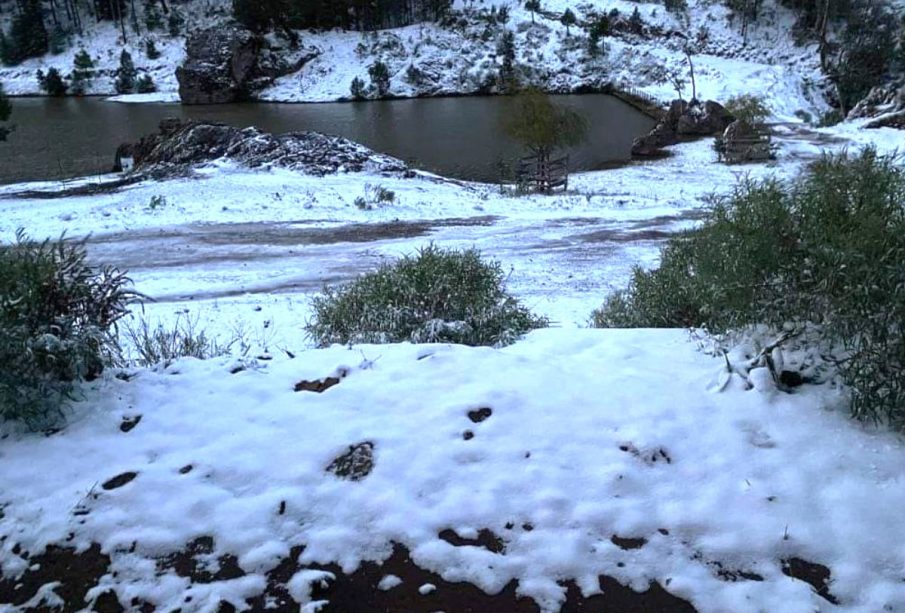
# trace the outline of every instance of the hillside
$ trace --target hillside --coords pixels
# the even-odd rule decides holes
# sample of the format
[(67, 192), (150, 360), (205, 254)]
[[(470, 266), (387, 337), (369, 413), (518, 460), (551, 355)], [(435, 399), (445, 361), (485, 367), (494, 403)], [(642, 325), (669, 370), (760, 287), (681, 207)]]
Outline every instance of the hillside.
[[(691, 41), (698, 96), (720, 100), (742, 93), (758, 93), (766, 96), (777, 119), (794, 120), (796, 111), (818, 116), (827, 110), (824, 79), (821, 74), (815, 45), (795, 46), (790, 36), (793, 14), (772, 2), (766, 3), (759, 21), (748, 29), (747, 43), (731, 23), (729, 10), (708, 0), (693, 0), (684, 14), (669, 13), (661, 4), (603, 0), (582, 3), (554, 0), (544, 3), (542, 12), (533, 17), (520, 3), (510, 0), (498, 4), (509, 8), (508, 21), (489, 23), (486, 9), (465, 1), (454, 4), (463, 14), (453, 25), (424, 24), (370, 33), (344, 32), (299, 32), (299, 48), (292, 50), (285, 40), (270, 34), (271, 49), (289, 62), (304, 54), (316, 54), (316, 58), (257, 94), (261, 100), (313, 102), (348, 98), (353, 78), (368, 80), (368, 67), (379, 58), (390, 67), (389, 96), (445, 95), (483, 92), (500, 67), (500, 35), (508, 28), (515, 33), (516, 62), (523, 77), (552, 91), (571, 91), (583, 88), (598, 88), (608, 83), (642, 91), (664, 102), (677, 96), (668, 76), (674, 73), (686, 82), (682, 94), (692, 94), (683, 47)], [(161, 94), (132, 99), (173, 99), (178, 86), (173, 70), (184, 60), (185, 32), (221, 23), (229, 18), (229, 2), (191, 0), (175, 7), (184, 14), (186, 25), (182, 34), (172, 37), (161, 31), (130, 36), (125, 46), (113, 23), (87, 24), (84, 36), (74, 36), (70, 50), (0, 69), (0, 80), (13, 95), (40, 95), (34, 72), (54, 66), (66, 75), (71, 69), (74, 54), (83, 47), (96, 59), (97, 75), (86, 92), (99, 95), (114, 94), (113, 80), (121, 49), (129, 50), (139, 71), (151, 75)], [(559, 22), (561, 12), (571, 6), (579, 16), (579, 25), (591, 15), (617, 10), (624, 21), (637, 9), (643, 23), (634, 31), (614, 27), (612, 36), (604, 36), (598, 57), (589, 56), (586, 33), (579, 26), (567, 31)], [(162, 55), (154, 61), (146, 58), (143, 40), (151, 37)]]

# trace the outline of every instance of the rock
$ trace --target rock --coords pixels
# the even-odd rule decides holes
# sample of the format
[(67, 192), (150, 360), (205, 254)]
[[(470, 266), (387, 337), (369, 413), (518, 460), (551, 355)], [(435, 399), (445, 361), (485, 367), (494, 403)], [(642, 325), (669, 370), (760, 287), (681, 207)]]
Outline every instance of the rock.
[(718, 103), (713, 101), (707, 101), (702, 104), (689, 104), (678, 118), (676, 131), (679, 135), (698, 136), (711, 136), (723, 133), (730, 124), (735, 120), (734, 116)]
[(247, 96), (247, 81), (253, 74), (262, 40), (250, 31), (237, 24), (226, 24), (201, 30), (191, 35), (186, 42), (186, 58), (184, 64), (175, 70), (182, 104), (217, 104), (237, 101)]
[(645, 157), (665, 155), (664, 147), (678, 143), (681, 136), (701, 136), (720, 135), (734, 121), (734, 117), (719, 103), (712, 101), (690, 103), (683, 100), (674, 100), (664, 116), (651, 132), (634, 140), (631, 152), (633, 156)]
[(905, 84), (898, 86), (892, 82), (873, 87), (868, 94), (853, 107), (846, 117), (848, 119), (866, 118), (877, 117), (889, 113), (899, 111), (905, 111)]
[(659, 123), (649, 134), (634, 139), (631, 150), (632, 156), (646, 157), (661, 156), (667, 153), (662, 149), (667, 146), (673, 145), (679, 142), (676, 132), (665, 123)]
[(173, 119), (161, 121), (159, 132), (145, 137), (136, 143), (123, 144), (117, 150), (116, 165), (125, 168), (125, 155), (132, 161), (133, 172), (138, 172), (182, 169), (220, 159), (232, 160), (248, 167), (275, 166), (321, 176), (332, 173), (368, 170), (379, 172), (405, 172), (408, 168), (402, 161), (373, 151), (359, 144), (340, 137), (328, 136), (315, 132), (300, 132), (276, 135), (251, 128), (239, 129), (221, 124)]
[(326, 469), (340, 478), (355, 481), (363, 480), (373, 469), (374, 463), (373, 455), (374, 443), (366, 441), (349, 447), (349, 451), (335, 458)]
[(905, 129), (905, 110), (897, 112), (886, 114), (866, 124), (865, 127), (871, 129), (875, 129), (885, 127), (900, 129)]

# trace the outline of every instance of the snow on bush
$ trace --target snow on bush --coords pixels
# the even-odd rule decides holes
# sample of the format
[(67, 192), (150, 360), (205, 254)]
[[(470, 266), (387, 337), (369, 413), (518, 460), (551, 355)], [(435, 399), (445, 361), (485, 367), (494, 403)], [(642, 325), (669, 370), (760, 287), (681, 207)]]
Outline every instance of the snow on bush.
[(129, 281), (123, 273), (112, 267), (94, 269), (87, 264), (84, 242), (58, 241), (33, 242), (20, 229), (15, 244), (0, 247), (0, 419), (21, 421), (32, 427), (39, 427), (61, 417), (63, 404), (72, 397), (76, 382), (97, 377), (116, 354), (116, 342), (110, 331), (137, 295), (127, 289)]
[(505, 291), (503, 273), (499, 263), (482, 261), (478, 251), (471, 249), (463, 251), (447, 250), (431, 245), (420, 250), (416, 256), (407, 256), (392, 264), (386, 264), (350, 283), (339, 287), (328, 287), (312, 301), (313, 319), (305, 326), (309, 335), (320, 347), (335, 343), (441, 342), (496, 346), (510, 344), (526, 331), (547, 326), (547, 319), (534, 315)]
[(820, 326), (823, 343), (841, 348), (833, 352), (833, 363), (850, 388), (852, 415), (905, 429), (905, 192), (905, 171), (896, 157), (879, 155), (870, 147), (858, 153), (826, 154), (790, 184), (774, 180), (742, 182), (729, 197), (716, 201), (700, 227), (671, 240), (662, 251), (660, 268), (650, 271), (636, 268), (628, 289), (610, 297), (591, 317), (596, 327), (656, 327), (701, 326), (718, 333), (762, 323), (776, 330), (811, 323)]

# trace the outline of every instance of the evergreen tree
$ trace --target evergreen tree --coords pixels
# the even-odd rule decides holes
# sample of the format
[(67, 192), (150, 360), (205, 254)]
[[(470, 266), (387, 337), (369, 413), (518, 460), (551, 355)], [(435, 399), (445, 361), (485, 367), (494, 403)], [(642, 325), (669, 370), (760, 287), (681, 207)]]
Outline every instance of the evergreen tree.
[(146, 39), (145, 43), (145, 47), (146, 57), (151, 60), (154, 60), (160, 58), (161, 54), (159, 50), (157, 49), (155, 41), (152, 39)]
[(168, 34), (172, 37), (176, 37), (181, 34), (184, 24), (184, 16), (175, 8), (170, 11), (167, 21), (167, 26)]
[(379, 60), (370, 66), (368, 70), (372, 85), (376, 90), (378, 97), (385, 97), (389, 91), (390, 79), (389, 69), (384, 62)]
[[(8, 97), (5, 92), (3, 85), (0, 82), (0, 122), (5, 123), (9, 118), (12, 112), (12, 107)], [(7, 125), (0, 125), (0, 141), (5, 141), (12, 130), (12, 127)]]
[(509, 91), (518, 87), (518, 81), (516, 73), (516, 61), (515, 38), (514, 33), (510, 30), (506, 30), (501, 38), (498, 49), (498, 53), (502, 59), (499, 74), (499, 81), (501, 86), (504, 91)]
[(36, 76), (40, 86), (50, 97), (60, 97), (65, 96), (68, 86), (59, 71), (55, 67), (51, 67), (46, 74), (40, 70), (37, 71)]
[(354, 100), (363, 100), (366, 96), (365, 83), (360, 77), (355, 77), (352, 82), (350, 88), (350, 92)]
[(13, 18), (8, 36), (4, 36), (4, 63), (10, 65), (18, 64), (26, 59), (43, 55), (48, 51), (49, 39), (44, 22), (40, 0), (24, 0), (20, 6), (20, 10)]
[(633, 11), (628, 20), (629, 26), (632, 32), (638, 34), (642, 33), (644, 26), (644, 22), (637, 7), (635, 7)]
[(116, 72), (115, 90), (120, 94), (132, 93), (135, 88), (136, 70), (131, 56), (126, 50), (122, 50), (120, 58), (120, 65)]
[(567, 38), (570, 37), (570, 27), (576, 24), (577, 20), (576, 16), (572, 10), (567, 8), (565, 12), (563, 13), (560, 21), (562, 25), (566, 27), (567, 33)]
[(164, 19), (156, 0), (145, 0), (143, 9), (145, 26), (148, 31), (151, 32), (158, 30), (163, 29), (164, 25)]
[[(594, 19), (589, 28), (589, 43), (588, 52), (591, 57), (596, 57), (600, 50), (601, 43), (608, 34), (609, 36), (611, 29), (611, 19), (609, 15), (601, 15)], [(603, 46), (605, 52), (605, 42)]]
[(152, 93), (157, 91), (156, 85), (152, 78), (149, 74), (145, 73), (137, 80), (136, 85), (136, 89), (137, 93), (143, 94), (148, 93)]
[(540, 12), (541, 10), (541, 5), (539, 0), (526, 0), (525, 5), (525, 9), (531, 13), (532, 20), (532, 24), (536, 23), (535, 22), (535, 13)]
[(73, 69), (70, 76), (71, 82), (71, 88), (74, 94), (78, 95), (82, 95), (90, 84), (94, 76), (94, 62), (90, 55), (85, 49), (81, 49), (74, 58), (73, 63)]
[(51, 31), (48, 44), (50, 53), (57, 55), (61, 54), (68, 49), (70, 43), (69, 34), (60, 24), (55, 24)]

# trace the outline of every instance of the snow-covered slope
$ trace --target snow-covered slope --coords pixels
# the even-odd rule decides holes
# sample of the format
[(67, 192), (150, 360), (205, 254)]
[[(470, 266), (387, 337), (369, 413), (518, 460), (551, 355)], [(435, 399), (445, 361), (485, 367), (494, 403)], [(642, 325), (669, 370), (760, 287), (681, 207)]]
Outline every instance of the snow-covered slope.
[[(822, 80), (814, 46), (796, 47), (791, 40), (792, 14), (773, 2), (765, 2), (758, 23), (750, 27), (746, 43), (730, 22), (728, 9), (707, 0), (691, 0), (687, 13), (675, 16), (659, 4), (621, 0), (554, 0), (544, 3), (544, 11), (533, 18), (516, 0), (502, 0), (497, 6), (509, 6), (508, 22), (490, 26), (481, 12), (488, 8), (468, 2), (456, 2), (456, 7), (464, 11), (464, 18), (455, 25), (424, 24), (373, 33), (343, 32), (300, 32), (303, 49), (317, 49), (320, 55), (297, 72), (282, 78), (259, 95), (264, 100), (311, 102), (349, 98), (351, 81), (357, 77), (369, 82), (368, 67), (378, 59), (389, 65), (391, 76), (389, 95), (400, 96), (457, 94), (483, 91), (500, 68), (499, 41), (504, 28), (515, 32), (516, 56), (526, 78), (555, 91), (570, 91), (580, 87), (598, 87), (610, 83), (647, 93), (664, 102), (677, 94), (665, 75), (674, 70), (686, 80), (684, 95), (689, 97), (691, 90), (683, 47), (691, 42), (698, 96), (720, 100), (742, 93), (764, 94), (777, 118), (789, 119), (802, 110), (816, 116), (827, 108), (821, 94)], [(29, 61), (20, 66), (0, 69), (0, 80), (12, 94), (39, 94), (34, 71), (53, 66), (68, 74), (74, 55), (83, 45), (97, 61), (99, 73), (89, 93), (110, 94), (121, 48), (117, 30), (110, 24), (90, 25), (84, 37), (75, 39), (73, 48), (62, 54)], [(645, 24), (643, 34), (620, 32), (604, 39), (607, 50), (594, 59), (588, 55), (586, 32), (574, 26), (568, 34), (557, 18), (567, 8), (573, 9), (581, 20), (616, 9), (626, 18), (636, 8)], [(163, 56), (157, 60), (146, 59), (141, 38), (131, 34), (128, 45), (139, 69), (151, 73), (161, 92), (173, 94), (177, 88), (173, 70), (184, 58), (184, 38), (151, 34)], [(191, 27), (203, 27), (228, 18), (228, 1), (195, 1), (183, 5)], [(273, 42), (289, 57), (296, 53), (274, 37)]]

